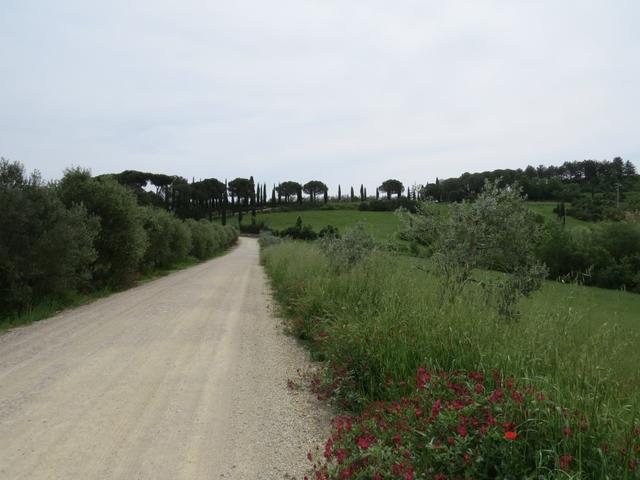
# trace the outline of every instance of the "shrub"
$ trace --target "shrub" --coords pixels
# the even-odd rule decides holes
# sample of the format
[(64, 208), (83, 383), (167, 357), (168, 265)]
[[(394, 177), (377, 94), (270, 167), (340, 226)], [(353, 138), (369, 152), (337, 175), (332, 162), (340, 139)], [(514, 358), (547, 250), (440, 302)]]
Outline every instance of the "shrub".
[(129, 284), (138, 270), (148, 244), (147, 236), (144, 230), (142, 212), (137, 205), (135, 195), (127, 188), (119, 184), (110, 177), (92, 178), (89, 172), (78, 169), (67, 170), (58, 187), (59, 196), (68, 208), (74, 205), (83, 205), (89, 214), (94, 216), (100, 221), (100, 235), (96, 238), (95, 245), (98, 255), (95, 263), (94, 278), (98, 283), (114, 286), (119, 286)]
[(148, 246), (142, 262), (144, 268), (149, 269), (160, 267), (167, 267), (174, 263), (187, 257), (192, 247), (192, 233), (188, 226), (168, 211), (152, 207), (143, 207), (142, 211), (143, 225), (148, 238)]
[(347, 271), (350, 269), (373, 251), (375, 246), (373, 238), (365, 229), (363, 223), (358, 223), (341, 238), (336, 236), (325, 236), (320, 244), (323, 251), (328, 257), (331, 268), (336, 272)]
[(85, 208), (77, 205), (66, 209), (50, 187), (40, 185), (37, 177), (26, 178), (21, 164), (2, 161), (0, 165), (0, 244), (0, 310), (7, 311), (27, 307), (41, 297), (52, 295), (56, 296), (69, 294), (78, 289), (86, 288), (91, 278), (91, 268), (96, 256), (93, 244), (99, 230), (98, 222), (87, 215)]
[(358, 210), (363, 211), (394, 211), (401, 208), (416, 214), (418, 202), (404, 197), (395, 199), (372, 200), (361, 202), (358, 207)]
[(540, 287), (548, 272), (536, 257), (536, 246), (542, 237), (543, 229), (536, 216), (527, 206), (519, 188), (513, 186), (506, 188), (499, 187), (498, 182), (492, 183), (487, 182), (477, 200), (472, 203), (451, 204), (447, 215), (439, 214), (427, 206), (419, 210), (419, 214), (411, 214), (404, 211), (398, 212), (406, 226), (405, 238), (425, 244), (431, 249), (433, 267), (442, 280), (444, 299), (453, 300), (466, 283), (480, 281), (472, 276), (473, 270), (479, 268), (499, 271), (509, 274), (489, 281), (481, 280), (488, 293), (487, 298), (503, 316), (511, 318), (518, 314), (516, 306), (519, 296), (526, 296)]
[(218, 244), (214, 235), (208, 227), (209, 223), (205, 220), (200, 220), (188, 219), (185, 222), (191, 232), (192, 240), (192, 248), (190, 254), (199, 259), (205, 259), (212, 255), (218, 247)]
[(303, 224), (302, 218), (298, 217), (294, 226), (282, 230), (276, 233), (279, 237), (288, 237), (292, 239), (301, 240), (315, 240), (318, 236), (313, 230), (312, 226), (307, 224)]
[(566, 209), (566, 214), (580, 220), (593, 222), (607, 220), (621, 220), (625, 217), (623, 210), (617, 207), (614, 199), (604, 197), (601, 193), (597, 196), (584, 196), (576, 199), (572, 202), (571, 206)]
[(191, 230), (192, 245), (190, 254), (199, 259), (205, 259), (210, 257), (219, 251), (232, 245), (237, 239), (238, 235), (238, 231), (235, 227), (228, 225), (224, 226), (205, 220), (198, 221), (191, 219), (185, 221), (187, 227)]
[(340, 238), (340, 234), (338, 228), (331, 225), (327, 225), (321, 229), (318, 233), (318, 237), (321, 238), (326, 238), (324, 237), (333, 238)]
[(240, 227), (240, 233), (257, 235), (258, 234), (265, 228), (264, 222), (258, 222), (260, 223), (253, 222), (249, 224), (240, 224), (239, 229)]
[(640, 292), (640, 283), (638, 283), (638, 272), (640, 272), (640, 223), (631, 216), (628, 220), (616, 222), (605, 222), (585, 227), (577, 227), (567, 231), (556, 225), (549, 225), (544, 238), (537, 251), (538, 258), (548, 265), (552, 278), (570, 277), (579, 279), (583, 283), (605, 288), (624, 288), (631, 291)]
[(259, 241), (259, 245), (263, 248), (270, 247), (268, 246), (276, 245), (283, 242), (283, 239), (275, 235), (272, 232), (268, 231), (260, 234)]

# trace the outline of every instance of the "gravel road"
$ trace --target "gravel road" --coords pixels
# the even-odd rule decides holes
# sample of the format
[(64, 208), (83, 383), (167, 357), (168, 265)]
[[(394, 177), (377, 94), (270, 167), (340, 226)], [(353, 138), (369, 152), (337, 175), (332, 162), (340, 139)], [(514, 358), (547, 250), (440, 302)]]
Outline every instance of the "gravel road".
[(273, 311), (267, 281), (259, 261), (257, 240), (242, 237), (238, 246), (226, 255), (23, 328), (16, 329), (0, 336), (0, 479), (38, 479), (267, 479), (300, 478), (307, 467), (305, 453), (321, 443), (329, 423), (329, 413), (306, 392), (287, 389), (287, 379), (296, 377), (296, 369), (305, 366), (308, 356), (292, 339), (282, 334), (282, 326)]

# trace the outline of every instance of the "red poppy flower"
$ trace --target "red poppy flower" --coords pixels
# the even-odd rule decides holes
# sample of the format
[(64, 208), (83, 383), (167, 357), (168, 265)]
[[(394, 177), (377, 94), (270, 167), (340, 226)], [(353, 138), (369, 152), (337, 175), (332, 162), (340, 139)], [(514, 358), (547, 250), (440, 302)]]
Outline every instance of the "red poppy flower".
[(513, 431), (508, 431), (505, 433), (505, 437), (506, 439), (511, 441), (516, 440), (517, 436), (517, 433)]
[(566, 471), (570, 469), (573, 460), (573, 456), (569, 454), (563, 456), (559, 458), (559, 464), (561, 469)]
[(368, 438), (364, 437), (360, 437), (357, 439), (357, 443), (358, 447), (364, 450), (368, 449), (370, 447), (370, 443)]

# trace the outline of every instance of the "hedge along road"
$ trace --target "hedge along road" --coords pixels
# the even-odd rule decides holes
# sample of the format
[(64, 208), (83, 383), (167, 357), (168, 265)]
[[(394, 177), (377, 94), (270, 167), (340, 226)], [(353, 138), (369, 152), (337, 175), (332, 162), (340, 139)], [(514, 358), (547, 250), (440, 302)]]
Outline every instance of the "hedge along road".
[(308, 359), (293, 339), (283, 335), (280, 323), (273, 314), (266, 278), (259, 263), (257, 240), (242, 237), (238, 246), (227, 255), (0, 336), (0, 479), (261, 479), (302, 478), (307, 452), (319, 444), (326, 433), (330, 415), (308, 393), (288, 390), (287, 382)]

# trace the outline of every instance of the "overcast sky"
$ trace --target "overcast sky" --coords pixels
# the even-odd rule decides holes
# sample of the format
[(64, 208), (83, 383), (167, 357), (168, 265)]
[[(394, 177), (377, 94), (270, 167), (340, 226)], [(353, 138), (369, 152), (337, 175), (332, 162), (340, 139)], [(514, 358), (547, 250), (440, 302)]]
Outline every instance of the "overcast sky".
[(177, 174), (189, 178), (253, 176), (259, 181), (324, 179), (330, 186), (365, 183), (371, 189), (389, 176), (413, 184), (475, 171), (621, 156), (640, 164), (640, 3), (636, 0), (517, 1), (341, 0), (108, 0), (0, 0), (0, 155), (40, 170), (46, 178), (59, 178), (64, 168), (73, 165), (88, 167), (96, 174), (132, 169)]

